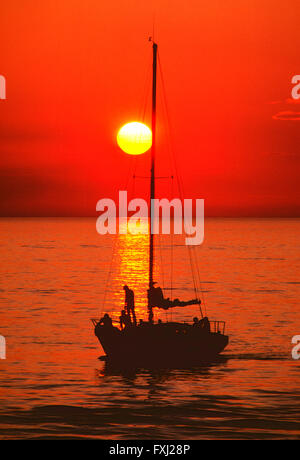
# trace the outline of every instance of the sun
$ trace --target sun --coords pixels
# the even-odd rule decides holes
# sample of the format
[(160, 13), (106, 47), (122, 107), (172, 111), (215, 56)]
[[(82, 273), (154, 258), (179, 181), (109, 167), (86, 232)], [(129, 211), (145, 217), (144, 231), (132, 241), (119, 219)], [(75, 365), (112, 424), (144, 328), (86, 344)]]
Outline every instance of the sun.
[(132, 155), (139, 155), (149, 150), (152, 144), (152, 133), (149, 127), (143, 123), (137, 122), (131, 122), (122, 126), (119, 131), (117, 135), (117, 142), (120, 148), (125, 152)]

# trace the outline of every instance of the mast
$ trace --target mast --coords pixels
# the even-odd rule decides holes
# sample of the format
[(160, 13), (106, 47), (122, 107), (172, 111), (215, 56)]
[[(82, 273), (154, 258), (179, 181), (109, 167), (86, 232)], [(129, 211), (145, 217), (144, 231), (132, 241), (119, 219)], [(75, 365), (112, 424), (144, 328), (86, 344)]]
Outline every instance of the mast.
[[(154, 237), (153, 233), (154, 219), (154, 206), (153, 201), (155, 197), (155, 156), (156, 134), (156, 97), (157, 75), (157, 44), (153, 41), (153, 67), (152, 90), (152, 136), (151, 159), (151, 169), (150, 192), (150, 224), (149, 247), (149, 293), (150, 295), (150, 290), (153, 286), (153, 277), (154, 255)], [(150, 304), (149, 294), (148, 296), (148, 306), (149, 322), (153, 323), (153, 314), (152, 307)]]

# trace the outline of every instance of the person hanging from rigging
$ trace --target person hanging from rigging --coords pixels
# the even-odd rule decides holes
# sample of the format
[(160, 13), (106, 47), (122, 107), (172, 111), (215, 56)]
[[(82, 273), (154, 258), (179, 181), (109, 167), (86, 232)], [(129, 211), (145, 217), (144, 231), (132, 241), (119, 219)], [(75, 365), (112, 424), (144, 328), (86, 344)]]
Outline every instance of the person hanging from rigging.
[(159, 287), (152, 286), (148, 291), (148, 298), (150, 307), (155, 307), (162, 308), (166, 310), (173, 307), (180, 306), (184, 306), (196, 304), (201, 304), (201, 300), (199, 299), (193, 299), (189, 301), (181, 301), (177, 298), (173, 300), (169, 298), (165, 298), (162, 289)]
[(138, 325), (137, 324), (135, 312), (134, 297), (134, 291), (130, 289), (127, 285), (124, 285), (123, 288), (125, 292), (125, 310), (131, 321), (131, 314), (132, 316), (132, 321), (134, 326)]

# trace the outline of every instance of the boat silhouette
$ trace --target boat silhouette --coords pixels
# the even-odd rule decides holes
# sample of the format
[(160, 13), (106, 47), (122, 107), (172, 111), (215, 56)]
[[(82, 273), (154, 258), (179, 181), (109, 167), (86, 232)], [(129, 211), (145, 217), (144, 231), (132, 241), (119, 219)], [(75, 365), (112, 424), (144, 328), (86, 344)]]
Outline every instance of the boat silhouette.
[[(191, 365), (213, 361), (227, 346), (229, 339), (225, 332), (225, 321), (210, 321), (203, 313), (200, 299), (196, 298), (186, 301), (182, 301), (178, 299), (172, 300), (165, 298), (161, 288), (156, 286), (153, 275), (154, 257), (154, 234), (152, 230), (154, 223), (154, 212), (152, 204), (155, 197), (156, 123), (157, 58), (158, 45), (153, 41), (152, 90), (152, 135), (151, 158), (150, 201), (149, 263), (148, 312), (148, 321), (142, 321), (138, 324), (134, 321), (122, 328), (114, 327), (110, 321), (103, 321), (96, 319), (92, 319), (95, 334), (99, 341), (106, 355), (106, 360), (129, 364), (134, 363), (141, 366), (162, 364), (169, 366), (177, 366), (178, 364)], [(194, 318), (194, 323), (168, 321), (155, 323), (153, 311), (156, 307), (166, 310), (172, 308), (183, 307), (199, 304), (201, 319)]]

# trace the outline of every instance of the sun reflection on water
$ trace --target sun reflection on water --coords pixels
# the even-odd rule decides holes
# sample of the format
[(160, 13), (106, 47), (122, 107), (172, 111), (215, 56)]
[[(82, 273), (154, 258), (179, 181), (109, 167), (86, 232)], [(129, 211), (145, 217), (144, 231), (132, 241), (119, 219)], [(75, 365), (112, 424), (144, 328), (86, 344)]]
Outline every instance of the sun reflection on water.
[[(123, 287), (126, 283), (135, 292), (135, 306), (137, 318), (147, 320), (147, 299), (149, 260), (149, 235), (146, 233), (148, 224), (147, 220), (140, 220), (138, 227), (141, 233), (132, 234), (133, 227), (130, 223), (121, 225), (121, 232), (127, 224), (127, 233), (116, 235), (117, 241), (116, 240), (114, 259), (115, 270), (113, 272), (112, 278), (109, 282), (109, 290), (106, 303), (105, 311), (111, 308), (111, 315), (114, 321), (118, 322), (121, 309), (124, 307), (124, 294)], [(159, 268), (155, 263), (154, 271), (156, 276), (158, 276)]]

